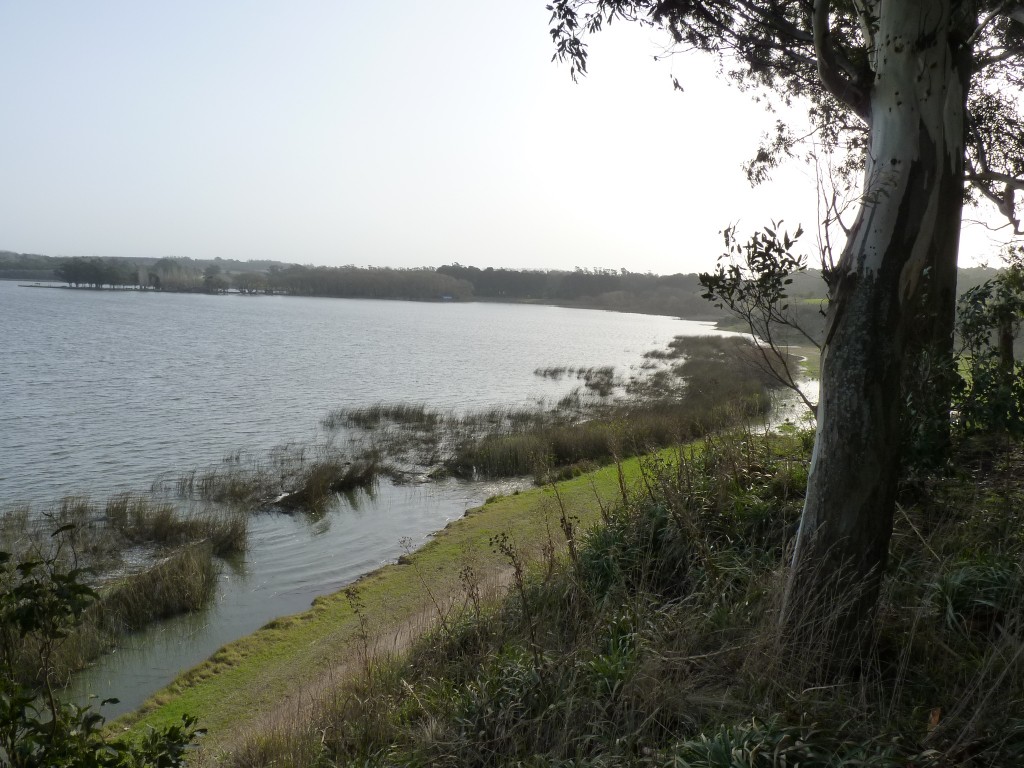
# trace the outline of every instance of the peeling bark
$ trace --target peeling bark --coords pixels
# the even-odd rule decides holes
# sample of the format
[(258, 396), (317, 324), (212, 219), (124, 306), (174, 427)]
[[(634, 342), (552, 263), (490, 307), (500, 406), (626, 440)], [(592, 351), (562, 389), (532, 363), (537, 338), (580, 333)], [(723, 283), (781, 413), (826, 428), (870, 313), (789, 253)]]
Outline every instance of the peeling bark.
[(909, 366), (924, 353), (951, 357), (955, 299), (956, 261), (963, 197), (966, 94), (971, 72), (969, 48), (958, 44), (949, 0), (883, 4), (875, 41), (875, 81), (870, 94), (870, 138), (862, 205), (837, 270), (822, 357), (822, 396), (819, 404), (818, 427), (806, 499), (783, 609), (783, 624), (788, 640), (801, 650), (813, 642), (828, 659), (841, 660), (860, 647), (877, 597), (891, 535), (903, 434), (904, 382)]

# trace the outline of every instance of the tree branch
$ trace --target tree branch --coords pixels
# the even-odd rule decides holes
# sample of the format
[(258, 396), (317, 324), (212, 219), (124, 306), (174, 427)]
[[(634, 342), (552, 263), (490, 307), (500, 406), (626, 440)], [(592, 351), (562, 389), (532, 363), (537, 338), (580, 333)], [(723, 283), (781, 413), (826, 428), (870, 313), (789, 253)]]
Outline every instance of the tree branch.
[(986, 15), (978, 24), (974, 31), (965, 43), (968, 47), (972, 46), (976, 43), (990, 23), (996, 18), (1003, 14), (1009, 4), (1008, 0)]
[(1016, 56), (1020, 56), (1024, 55), (1024, 49), (1018, 48), (1004, 48), (1000, 53), (987, 53), (978, 57), (975, 64), (975, 70), (979, 71), (987, 67), (1007, 60)]
[(739, 0), (741, 5), (758, 18), (781, 33), (787, 35), (795, 41), (807, 44), (813, 44), (814, 40), (813, 35), (801, 29), (779, 14), (768, 12), (748, 0)]
[[(974, 183), (984, 196), (993, 202), (1013, 227), (1015, 235), (1024, 235), (1020, 220), (1016, 216), (1016, 192), (1024, 189), (1024, 179), (986, 169), (980, 172), (973, 172), (966, 175), (965, 180)], [(989, 185), (993, 183), (1000, 183), (1004, 185), (1004, 191), (1001, 197), (992, 190)]]
[(1007, 174), (997, 172), (985, 169), (979, 172), (973, 172), (965, 176), (967, 180), (973, 182), (993, 182), (1005, 184), (1016, 190), (1020, 190), (1024, 189), (1024, 178), (1020, 178)]
[(814, 0), (812, 23), (815, 49), (818, 57), (818, 73), (823, 86), (838, 99), (852, 109), (867, 122), (870, 115), (867, 96), (856, 83), (842, 73), (835, 49), (832, 43), (829, 22), (830, 0)]

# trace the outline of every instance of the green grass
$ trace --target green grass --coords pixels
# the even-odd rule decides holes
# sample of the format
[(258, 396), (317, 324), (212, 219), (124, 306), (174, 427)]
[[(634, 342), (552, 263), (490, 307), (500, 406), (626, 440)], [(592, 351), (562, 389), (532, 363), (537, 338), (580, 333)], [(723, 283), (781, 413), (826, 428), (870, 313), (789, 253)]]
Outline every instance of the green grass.
[[(215, 714), (209, 760), (230, 745), (217, 765), (700, 766), (900, 766), (904, 768), (1019, 765), (1024, 759), (1024, 533), (1024, 447), (1012, 441), (965, 443), (956, 456), (959, 469), (902, 488), (887, 577), (870, 646), (841, 676), (809, 647), (795, 653), (778, 645), (777, 618), (786, 557), (806, 484), (811, 435), (797, 432), (774, 437), (744, 431), (709, 438), (699, 449), (668, 451), (556, 486), (493, 502), (448, 529), (437, 541), (357, 586), (222, 652), (228, 668), (208, 677), (207, 705), (258, 689), (248, 705), (269, 701), (284, 705), (246, 732), (247, 709)], [(376, 631), (426, 612), (425, 634), (410, 645), (374, 653)], [(506, 592), (489, 597), (478, 587), (487, 562), (504, 569)], [(279, 669), (317, 671), (318, 684), (278, 685)], [(530, 510), (558, 500), (563, 501), (537, 517)], [(176, 717), (178, 710), (157, 710), (154, 715)]]
[[(311, 684), (352, 654), (352, 645), (357, 639), (359, 623), (346, 596), (341, 592), (317, 599), (309, 612), (274, 620), (254, 634), (225, 646), (207, 661), (179, 676), (171, 685), (151, 698), (139, 711), (118, 723), (138, 727), (177, 723), (183, 713), (195, 714), (209, 731), (213, 745), (247, 720), (284, 700), (297, 685)], [(506, 532), (530, 558), (538, 558), (549, 543), (557, 538), (558, 502), (552, 489), (547, 486), (496, 499), (453, 522), (399, 565), (387, 565), (357, 582), (359, 597), (376, 633), (386, 636), (406, 623), (422, 618), (423, 625), (429, 624), (429, 591), (442, 596), (458, 586), (460, 572), (469, 567), (482, 576), (503, 567), (503, 559), (489, 548), (492, 537)], [(558, 484), (558, 494), (569, 513), (584, 527), (599, 519), (601, 505), (609, 506), (621, 493), (618, 469), (613, 466)], [(637, 459), (622, 464), (626, 482), (633, 482), (639, 473)]]

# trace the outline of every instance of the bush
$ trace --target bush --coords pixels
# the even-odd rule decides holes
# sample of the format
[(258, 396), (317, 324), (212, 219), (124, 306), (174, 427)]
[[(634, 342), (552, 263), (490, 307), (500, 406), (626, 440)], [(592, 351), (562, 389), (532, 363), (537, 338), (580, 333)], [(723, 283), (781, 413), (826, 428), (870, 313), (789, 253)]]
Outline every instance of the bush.
[[(17, 768), (44, 766), (75, 768), (171, 768), (184, 765), (187, 750), (201, 732), (194, 718), (184, 715), (181, 724), (151, 731), (136, 743), (104, 734), (104, 717), (90, 708), (59, 701), (53, 688), (52, 661), (62, 642), (70, 635), (98, 595), (82, 582), (82, 571), (62, 567), (57, 558), (14, 561), (10, 553), (0, 551), (0, 626), (4, 635), (0, 655), (0, 763)], [(42, 682), (38, 687), (29, 687), (15, 679), (10, 651), (13, 647), (37, 649)]]
[(1018, 436), (1024, 433), (1024, 366), (1014, 359), (1014, 343), (1024, 312), (1024, 251), (1018, 251), (1011, 259), (1009, 266), (996, 277), (966, 291), (958, 301), (957, 329), (963, 346), (961, 370), (963, 383), (953, 404), (959, 415), (959, 425), (964, 432), (1002, 430)]

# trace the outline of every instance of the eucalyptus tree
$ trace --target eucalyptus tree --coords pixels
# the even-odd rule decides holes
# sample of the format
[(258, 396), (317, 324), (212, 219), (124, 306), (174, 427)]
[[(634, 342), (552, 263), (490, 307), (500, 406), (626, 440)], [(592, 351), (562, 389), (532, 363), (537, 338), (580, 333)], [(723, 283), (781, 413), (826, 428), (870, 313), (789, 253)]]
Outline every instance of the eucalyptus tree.
[[(1021, 234), (1019, 193), (1024, 187), (1024, 122), (1020, 111), (1024, 74), (1024, 3), (1002, 0), (558, 0), (549, 5), (556, 58), (570, 62), (573, 76), (587, 72), (586, 37), (613, 21), (630, 21), (666, 29), (678, 47), (718, 55), (724, 69), (738, 80), (805, 103), (818, 142), (851, 158), (846, 167), (863, 172), (859, 206), (840, 258), (826, 270), (830, 301), (822, 356), (822, 388), (810, 478), (783, 610), (784, 626), (830, 625), (843, 647), (831, 643), (833, 654), (856, 642), (875, 603), (891, 535), (909, 381), (924, 378), (951, 358), (959, 232), (965, 201), (986, 198), (994, 203), (1016, 233)], [(759, 150), (751, 169), (755, 176), (791, 148), (790, 134), (783, 127), (772, 144)]]

